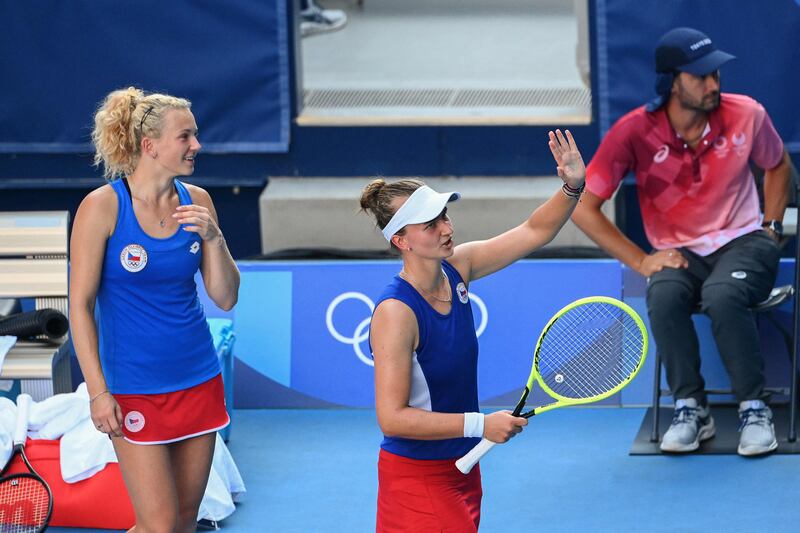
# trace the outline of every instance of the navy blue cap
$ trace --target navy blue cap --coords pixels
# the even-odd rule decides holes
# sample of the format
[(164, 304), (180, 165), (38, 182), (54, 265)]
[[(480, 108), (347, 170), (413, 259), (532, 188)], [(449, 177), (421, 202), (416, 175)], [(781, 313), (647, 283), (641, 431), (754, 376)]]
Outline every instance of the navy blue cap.
[(671, 30), (662, 36), (657, 45), (655, 52), (655, 60), (656, 72), (663, 73), (677, 70), (700, 76), (713, 72), (729, 61), (736, 57), (718, 49), (707, 35), (697, 30), (686, 27), (680, 27)]
[(655, 89), (658, 96), (647, 104), (646, 110), (652, 112), (658, 109), (668, 100), (675, 72), (681, 71), (700, 76), (706, 75), (719, 69), (723, 65), (736, 57), (718, 49), (707, 35), (697, 30), (686, 27), (679, 27), (669, 31), (660, 38), (655, 51), (655, 65), (658, 75), (656, 80)]

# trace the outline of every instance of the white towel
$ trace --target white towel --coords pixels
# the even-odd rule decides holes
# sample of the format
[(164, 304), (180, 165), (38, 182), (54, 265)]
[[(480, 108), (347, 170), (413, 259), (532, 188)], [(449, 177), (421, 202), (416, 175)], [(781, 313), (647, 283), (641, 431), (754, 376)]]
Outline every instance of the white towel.
[(13, 449), (13, 435), (15, 428), (17, 416), (16, 404), (7, 398), (0, 396), (0, 463), (3, 469), (11, 457)]
[(14, 346), (17, 340), (16, 336), (4, 335), (0, 337), (0, 369), (2, 367), (5, 357), (10, 349)]
[(242, 479), (232, 459), (228, 450), (219, 434), (217, 434), (213, 462), (205, 494), (199, 509), (198, 520), (205, 519), (218, 521), (232, 514), (235, 510), (234, 502), (238, 502), (240, 497), (246, 490)]
[[(91, 418), (87, 415), (70, 429), (61, 439), (60, 446), (61, 470), (63, 479), (68, 483), (75, 483), (91, 477), (105, 468), (106, 464), (118, 462), (110, 440), (107, 435), (100, 432), (95, 428)], [(85, 388), (82, 383), (83, 391), (79, 391), (75, 394), (85, 393)], [(88, 394), (85, 399), (88, 412)]]
[(57, 440), (67, 433), (83, 420), (89, 418), (88, 399), (85, 384), (81, 384), (77, 393), (59, 394), (38, 402), (32, 402), (28, 422), (29, 437), (35, 439)]

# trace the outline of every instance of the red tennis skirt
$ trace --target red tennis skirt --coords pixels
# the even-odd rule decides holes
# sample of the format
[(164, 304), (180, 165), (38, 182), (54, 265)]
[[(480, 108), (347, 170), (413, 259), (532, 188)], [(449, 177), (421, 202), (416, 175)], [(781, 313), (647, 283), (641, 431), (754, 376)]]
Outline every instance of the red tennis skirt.
[(379, 454), (378, 471), (379, 482), (376, 533), (415, 532), (426, 531), (469, 533), (477, 532), (480, 520), (480, 509), (482, 494), (480, 469), (478, 464), (465, 476), (455, 466), (455, 459), (441, 460), (417, 460), (396, 455), (381, 449)]
[(230, 423), (226, 408), (223, 383), (221, 374), (205, 382), (187, 389), (161, 394), (114, 394), (115, 399), (122, 409), (123, 419), (122, 431), (126, 440), (138, 444), (165, 444), (179, 441), (220, 430)]

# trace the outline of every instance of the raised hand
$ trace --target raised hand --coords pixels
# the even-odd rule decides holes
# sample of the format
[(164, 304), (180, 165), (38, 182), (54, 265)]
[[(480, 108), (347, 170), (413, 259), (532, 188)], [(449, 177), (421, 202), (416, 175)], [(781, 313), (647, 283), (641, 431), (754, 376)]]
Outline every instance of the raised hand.
[(574, 189), (580, 188), (583, 184), (585, 179), (586, 173), (584, 162), (573, 137), (569, 130), (565, 130), (566, 137), (558, 128), (555, 132), (549, 131), (549, 146), (557, 165), (557, 172), (559, 177), (570, 187)]
[(186, 225), (183, 230), (198, 233), (203, 240), (207, 241), (211, 241), (220, 236), (221, 232), (210, 212), (206, 207), (192, 204), (193, 205), (181, 205), (176, 208), (176, 213), (172, 215), (181, 224)]

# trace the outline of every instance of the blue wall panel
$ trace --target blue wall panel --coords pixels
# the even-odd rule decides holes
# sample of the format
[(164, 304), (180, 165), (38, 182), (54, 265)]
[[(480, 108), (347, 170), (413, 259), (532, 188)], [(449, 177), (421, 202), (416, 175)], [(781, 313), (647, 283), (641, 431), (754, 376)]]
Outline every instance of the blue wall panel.
[[(288, 387), (291, 383), (292, 357), (292, 299), (293, 273), (289, 271), (245, 271), (241, 281), (240, 296), (235, 315), (237, 339), (237, 353), (241, 361), (260, 373), (278, 383)], [(263, 358), (262, 354), (270, 354)]]
[(93, 111), (100, 100), (111, 90), (132, 85), (151, 91), (166, 92), (191, 99), (206, 152), (286, 152), (289, 144), (289, 57), (286, 18), (287, 3), (282, 0), (229, 0), (223, 4), (210, 0), (195, 0), (118, 2), (111, 0), (33, 0), (25, 2), (1, 2), (0, 11), (4, 31), (0, 32), (0, 70), (3, 74), (3, 97), (0, 101), (0, 153), (88, 153)]
[[(387, 281), (400, 269), (399, 261), (279, 262), (244, 262), (239, 262), (243, 277), (239, 303), (232, 313), (220, 312), (200, 288), (201, 296), (209, 316), (233, 318), (236, 335), (235, 402), (236, 407), (372, 407), (374, 402), (374, 380), (367, 339), (371, 312)], [(621, 298), (638, 311), (647, 325), (644, 278), (612, 260), (525, 260), (471, 285), (471, 300), (480, 347), (479, 370), (479, 396), (483, 407), (509, 406), (515, 404), (530, 372), (534, 347), (543, 326), (556, 311), (577, 298), (599, 295)], [(765, 356), (768, 386), (788, 386), (789, 360), (783, 339), (773, 325), (761, 319), (762, 349)], [(706, 384), (712, 388), (726, 388), (729, 382), (715, 347), (707, 317), (696, 317)], [(602, 403), (606, 405), (647, 405), (651, 400), (655, 344), (651, 336), (650, 349), (645, 365), (635, 380), (619, 394)], [(794, 260), (783, 259), (777, 284), (792, 283)], [(791, 327), (791, 301), (777, 311), (774, 317), (787, 327)], [(545, 401), (547, 396), (536, 390), (533, 402)], [(716, 396), (715, 401), (730, 399)]]
[(800, 71), (796, 67), (800, 62), (800, 4), (795, 0), (771, 0), (765, 3), (746, 0), (665, 1), (657, 0), (596, 0), (597, 29), (594, 52), (603, 58), (598, 71), (600, 131), (604, 133), (618, 117), (654, 97), (654, 49), (660, 36), (673, 27), (684, 26), (694, 27), (708, 34), (719, 48), (735, 55), (737, 59), (722, 67), (721, 84), (723, 91), (748, 94), (763, 103), (791, 152), (800, 152), (800, 116), (796, 104), (796, 88), (800, 83)]
[[(238, 360), (235, 405), (252, 407), (331, 406), (371, 407), (374, 403), (373, 370), (368, 342), (369, 320), (376, 301), (387, 283), (400, 267), (398, 261), (342, 261), (338, 262), (241, 262), (242, 284), (239, 303), (232, 314), (237, 338), (234, 354)], [(472, 283), (471, 300), (481, 352), (479, 367), (479, 394), (484, 405), (505, 405), (518, 397), (530, 371), (534, 346), (542, 328), (553, 314), (572, 300), (589, 295), (621, 296), (621, 269), (616, 261), (539, 260), (520, 262), (498, 273)], [(201, 289), (202, 298), (210, 316), (232, 316), (216, 309)], [(607, 403), (618, 404), (618, 398)]]

